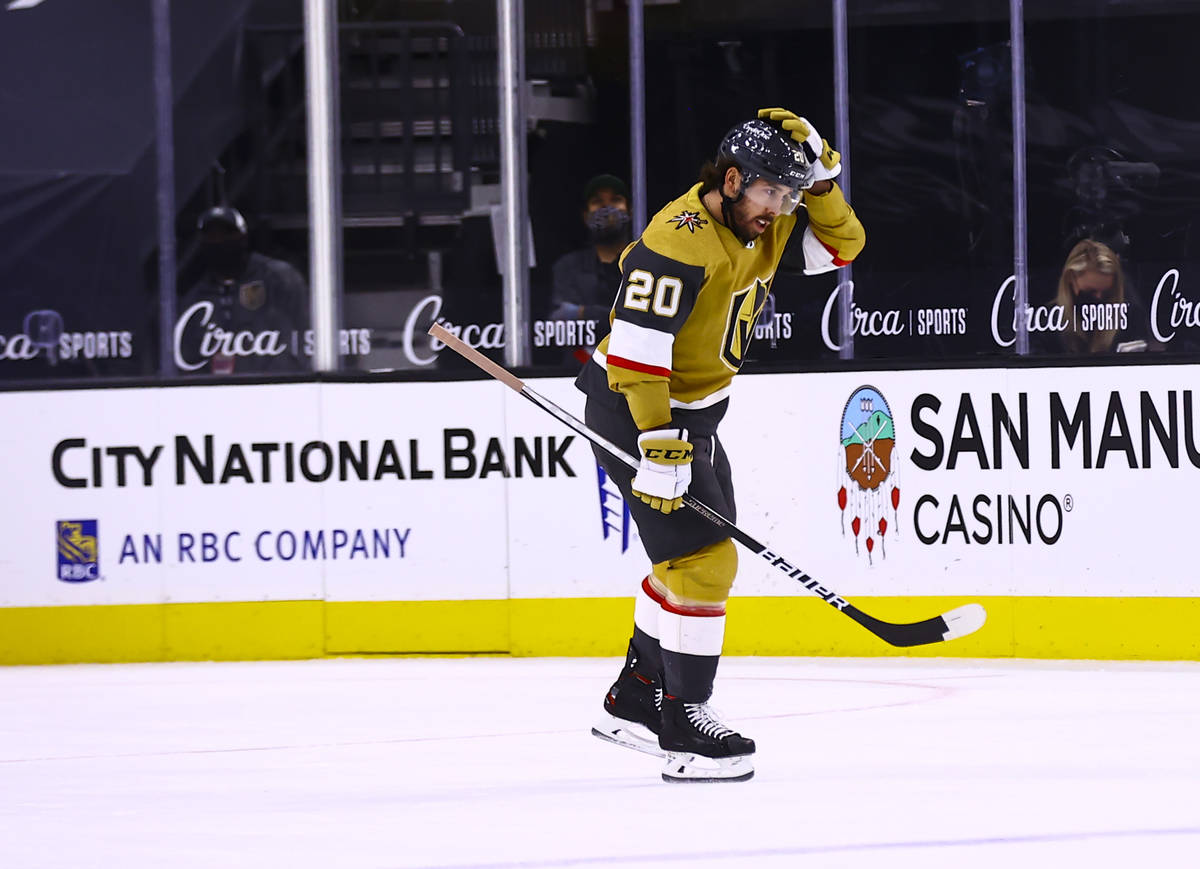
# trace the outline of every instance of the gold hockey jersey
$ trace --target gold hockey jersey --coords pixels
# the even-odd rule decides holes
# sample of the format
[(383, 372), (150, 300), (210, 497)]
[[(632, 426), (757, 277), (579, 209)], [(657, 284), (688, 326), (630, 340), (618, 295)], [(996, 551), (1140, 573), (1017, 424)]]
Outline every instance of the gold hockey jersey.
[[(754, 327), (767, 298), (776, 269), (797, 221), (796, 215), (778, 215), (752, 245), (743, 244), (728, 228), (714, 220), (701, 200), (698, 183), (652, 217), (643, 235), (626, 249), (621, 258), (622, 282), (610, 316), (611, 330), (598, 347), (593, 358), (606, 369), (610, 389), (624, 393), (637, 426), (644, 431), (669, 424), (672, 409), (698, 410), (716, 405), (728, 396), (731, 381), (745, 359)], [(865, 232), (836, 185), (822, 197), (804, 195), (810, 221), (802, 239), (807, 273), (820, 273), (849, 263), (863, 247)]]

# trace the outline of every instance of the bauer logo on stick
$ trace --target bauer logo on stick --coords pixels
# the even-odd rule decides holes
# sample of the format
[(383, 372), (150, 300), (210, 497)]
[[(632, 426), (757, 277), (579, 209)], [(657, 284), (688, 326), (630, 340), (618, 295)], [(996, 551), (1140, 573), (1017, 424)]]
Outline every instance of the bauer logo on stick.
[(856, 555), (865, 555), (872, 565), (876, 548), (881, 558), (886, 557), (886, 543), (897, 537), (900, 490), (894, 419), (887, 401), (875, 387), (863, 385), (854, 391), (847, 402), (841, 418), (838, 504), (841, 516), (841, 529), (844, 537), (848, 528), (852, 534)]

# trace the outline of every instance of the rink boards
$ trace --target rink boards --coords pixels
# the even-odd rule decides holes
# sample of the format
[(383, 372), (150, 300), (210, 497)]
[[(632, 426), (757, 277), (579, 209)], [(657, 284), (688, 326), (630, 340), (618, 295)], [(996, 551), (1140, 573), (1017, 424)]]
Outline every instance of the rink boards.
[[(522, 655), (608, 655), (622, 653), (632, 615), (631, 593), (649, 566), (625, 507), (579, 435), (496, 382), (324, 383), (0, 393), (6, 431), (1, 459), (9, 498), (0, 532), (0, 663), (304, 657), (360, 653), (508, 653)], [(918, 620), (972, 600), (986, 605), (990, 621), (977, 635), (925, 650), (895, 651), (746, 551), (729, 609), (727, 654), (921, 655), (1189, 659), (1199, 658), (1200, 578), (1194, 568), (1200, 438), (1195, 366), (982, 369), (759, 375), (738, 377), (722, 436), (734, 466), (740, 527), (870, 614), (892, 621)], [(568, 379), (530, 380), (530, 386), (581, 417), (583, 400)]]

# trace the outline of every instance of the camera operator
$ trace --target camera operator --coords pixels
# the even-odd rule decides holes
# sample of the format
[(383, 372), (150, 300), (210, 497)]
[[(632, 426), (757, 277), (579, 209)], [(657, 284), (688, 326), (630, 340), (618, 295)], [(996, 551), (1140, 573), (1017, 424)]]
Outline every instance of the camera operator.
[(183, 374), (216, 374), (294, 372), (308, 370), (309, 364), (301, 348), (309, 322), (309, 293), (304, 279), (289, 263), (249, 250), (247, 223), (240, 212), (229, 206), (216, 206), (205, 211), (198, 220), (201, 259), (206, 272), (180, 303), (175, 338), (176, 362)]

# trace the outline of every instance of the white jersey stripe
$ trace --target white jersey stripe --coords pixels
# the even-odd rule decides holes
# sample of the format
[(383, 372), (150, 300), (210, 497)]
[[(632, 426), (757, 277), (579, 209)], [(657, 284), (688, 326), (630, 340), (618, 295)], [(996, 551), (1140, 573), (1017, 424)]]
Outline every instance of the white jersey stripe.
[(816, 236), (811, 227), (806, 227), (803, 236), (802, 245), (805, 261), (804, 275), (814, 275), (830, 271), (838, 268), (833, 255), (821, 242)]
[(698, 410), (713, 406), (728, 398), (731, 391), (731, 384), (729, 384), (699, 399), (688, 402), (681, 401), (673, 398), (669, 400), (672, 408), (691, 410)]
[(674, 334), (637, 325), (617, 318), (613, 323), (608, 348), (608, 354), (658, 368), (671, 370), (674, 339)]
[[(691, 410), (698, 410), (713, 406), (728, 398), (731, 392), (732, 383), (727, 385), (707, 395), (695, 400), (686, 402), (672, 398), (669, 403), (672, 408)], [(603, 369), (607, 370), (607, 356), (597, 348), (593, 353), (592, 360)]]

